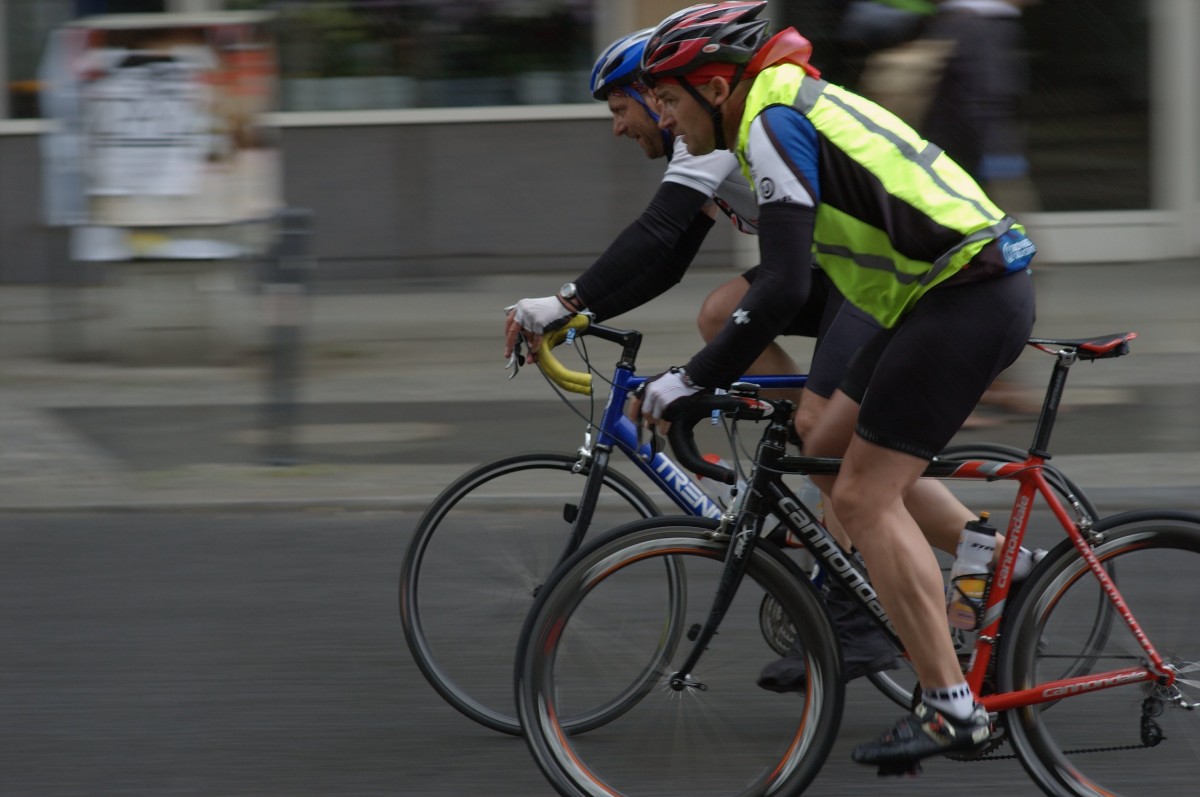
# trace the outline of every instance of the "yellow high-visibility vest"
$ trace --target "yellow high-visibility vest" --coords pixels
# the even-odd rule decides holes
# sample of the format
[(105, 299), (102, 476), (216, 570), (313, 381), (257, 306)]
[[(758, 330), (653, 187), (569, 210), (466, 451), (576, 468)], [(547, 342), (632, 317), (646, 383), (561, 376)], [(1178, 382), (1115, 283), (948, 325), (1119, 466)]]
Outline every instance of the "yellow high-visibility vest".
[(806, 73), (800, 66), (782, 64), (767, 68), (754, 78), (741, 119), (736, 153), (748, 180), (753, 184), (745, 152), (752, 120), (770, 106), (786, 105), (802, 113), (815, 127), (821, 144), (820, 196), (816, 210), (813, 257), (845, 297), (887, 328), (894, 326), (923, 294), (964, 268), (989, 242), (1011, 230), (1023, 237), (1024, 228), (998, 208), (964, 169), (893, 114), (875, 103)]

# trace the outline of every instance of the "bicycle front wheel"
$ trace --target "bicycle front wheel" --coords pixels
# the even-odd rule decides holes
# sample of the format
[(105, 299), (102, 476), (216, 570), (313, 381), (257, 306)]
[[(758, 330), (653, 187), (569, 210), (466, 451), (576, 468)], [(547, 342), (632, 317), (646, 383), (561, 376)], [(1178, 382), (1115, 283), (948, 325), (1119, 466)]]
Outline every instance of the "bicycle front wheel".
[[(1093, 551), (1112, 575), (1122, 597), (1153, 646), (1178, 676), (1173, 687), (1138, 684), (1088, 691), (1064, 689), (1062, 699), (1006, 712), (1006, 723), (1015, 751), (1029, 773), (1048, 794), (1097, 797), (1117, 794), (1131, 796), (1191, 793), (1200, 777), (1200, 611), (1200, 516), (1185, 513), (1144, 511), (1121, 514), (1098, 522), (1093, 530), (1101, 536)], [(1002, 691), (1032, 688), (1058, 679), (1104, 673), (1145, 664), (1145, 653), (1076, 550), (1067, 542), (1055, 549), (1023, 587), (1007, 617), (1008, 632), (1002, 641), (998, 671)], [(1098, 619), (1109, 620), (1102, 635), (1097, 633)], [(1108, 617), (1097, 618), (1097, 606), (1105, 605)]]
[[(566, 797), (713, 797), (798, 794), (816, 775), (836, 736), (844, 696), (836, 640), (823, 606), (805, 576), (773, 546), (765, 542), (756, 546), (733, 603), (695, 668), (681, 677), (676, 670), (693, 650), (689, 640), (708, 618), (730, 540), (713, 535), (714, 521), (664, 517), (637, 522), (608, 534), (557, 570), (529, 613), (517, 650), (517, 701), (529, 748), (553, 786)], [(774, 655), (760, 629), (760, 608), (768, 595), (796, 631), (808, 671), (808, 688), (801, 694), (778, 695), (755, 685), (761, 665)], [(603, 726), (584, 735), (573, 735), (561, 720), (612, 700), (637, 683), (644, 684), (633, 705)], [(682, 589), (664, 577), (664, 565), (680, 574)], [(681, 623), (688, 636), (672, 646), (662, 640), (677, 638)]]
[[(586, 479), (573, 471), (577, 458), (555, 453), (533, 453), (513, 456), (475, 468), (445, 489), (427, 510), (417, 526), (402, 565), (399, 586), (400, 613), (406, 640), (421, 673), (448, 703), (468, 717), (492, 729), (518, 736), (521, 732), (512, 700), (512, 663), (520, 627), (538, 589), (564, 553)], [(653, 502), (625, 476), (608, 467), (590, 527), (605, 530), (634, 519), (659, 514)]]

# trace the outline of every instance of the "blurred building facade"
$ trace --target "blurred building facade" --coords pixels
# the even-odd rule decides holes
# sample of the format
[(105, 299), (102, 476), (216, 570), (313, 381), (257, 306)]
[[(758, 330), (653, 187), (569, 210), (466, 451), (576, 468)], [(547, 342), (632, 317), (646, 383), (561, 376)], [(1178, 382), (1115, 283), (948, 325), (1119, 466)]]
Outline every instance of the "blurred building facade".
[[(323, 279), (450, 275), (489, 271), (570, 270), (584, 266), (638, 213), (658, 180), (662, 164), (647, 162), (630, 142), (614, 140), (605, 106), (590, 99), (586, 83), (594, 51), (618, 35), (655, 22), (688, 0), (0, 0), (0, 180), (0, 284), (96, 278), (95, 272), (71, 265), (63, 231), (45, 224), (39, 143), (48, 126), (39, 103), (38, 67), (48, 32), (79, 16), (115, 12), (198, 13), (232, 10), (272, 10), (280, 55), (280, 110), (271, 117), (282, 150), (286, 202), (315, 212), (316, 253)], [(1053, 0), (1028, 9), (1024, 18), (1031, 48), (1032, 90), (1022, 109), (1040, 210), (1026, 216), (1048, 262), (1129, 260), (1200, 255), (1200, 97), (1193, 87), (1200, 76), (1200, 4), (1192, 0)], [(794, 24), (815, 43), (814, 62), (835, 79), (842, 64), (833, 32), (845, 0), (771, 0), (776, 25)], [(705, 246), (699, 262), (712, 266), (746, 260), (745, 244), (722, 225)]]

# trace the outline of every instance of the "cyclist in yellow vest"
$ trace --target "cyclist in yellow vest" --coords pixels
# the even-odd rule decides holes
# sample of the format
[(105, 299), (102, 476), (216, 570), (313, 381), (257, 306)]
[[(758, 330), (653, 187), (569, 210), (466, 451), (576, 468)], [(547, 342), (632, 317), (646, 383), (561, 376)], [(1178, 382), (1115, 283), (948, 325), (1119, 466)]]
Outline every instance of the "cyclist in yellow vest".
[(643, 80), (653, 86), (662, 110), (661, 126), (684, 138), (692, 155), (725, 148), (735, 152), (759, 202), (760, 273), (720, 333), (682, 368), (672, 369), (647, 383), (638, 411), (648, 423), (657, 423), (672, 405), (706, 388), (724, 387), (753, 361), (809, 292), (809, 262), (815, 260), (849, 301), (876, 320), (882, 330), (854, 356), (845, 378), (805, 439), (806, 454), (845, 454), (841, 475), (820, 485), (832, 497), (833, 511), (863, 556), (881, 600), (909, 652), (922, 685), (923, 703), (877, 740), (854, 749), (853, 759), (888, 772), (912, 771), (920, 759), (945, 752), (969, 752), (987, 743), (990, 720), (967, 686), (948, 631), (940, 566), (903, 501), (931, 457), (949, 442), (994, 377), (1018, 357), (1034, 323), (1034, 297), (1027, 266), (1035, 251), (1020, 225), (997, 207), (961, 167), (885, 109), (820, 79), (816, 68), (792, 56), (792, 28), (769, 38), (762, 2), (705, 3), (678, 12), (661, 22), (644, 48)]

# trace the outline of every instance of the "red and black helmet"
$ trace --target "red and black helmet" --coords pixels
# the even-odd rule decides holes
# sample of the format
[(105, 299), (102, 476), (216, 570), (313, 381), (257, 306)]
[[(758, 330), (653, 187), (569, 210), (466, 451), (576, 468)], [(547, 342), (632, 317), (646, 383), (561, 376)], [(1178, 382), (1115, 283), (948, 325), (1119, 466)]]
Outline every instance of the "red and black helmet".
[(684, 75), (708, 63), (747, 64), (767, 38), (769, 19), (756, 19), (768, 3), (763, 0), (751, 2), (728, 2), (699, 4), (679, 11), (666, 18), (656, 27), (646, 44), (642, 61), (642, 70), (652, 79)]

